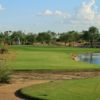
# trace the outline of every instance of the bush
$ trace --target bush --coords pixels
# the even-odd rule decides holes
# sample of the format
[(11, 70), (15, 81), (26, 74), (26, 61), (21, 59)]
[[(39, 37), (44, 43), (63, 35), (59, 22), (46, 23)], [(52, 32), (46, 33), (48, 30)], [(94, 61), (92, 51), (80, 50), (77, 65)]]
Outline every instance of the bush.
[(7, 60), (8, 62), (9, 58), (11, 55), (9, 55), (7, 45), (6, 45), (1, 48), (0, 49), (0, 83), (8, 83), (10, 79), (10, 71), (7, 65)]
[(9, 83), (10, 77), (10, 71), (6, 64), (6, 61), (0, 60), (0, 83)]
[(0, 54), (4, 54), (8, 52), (9, 51), (5, 48), (0, 48)]

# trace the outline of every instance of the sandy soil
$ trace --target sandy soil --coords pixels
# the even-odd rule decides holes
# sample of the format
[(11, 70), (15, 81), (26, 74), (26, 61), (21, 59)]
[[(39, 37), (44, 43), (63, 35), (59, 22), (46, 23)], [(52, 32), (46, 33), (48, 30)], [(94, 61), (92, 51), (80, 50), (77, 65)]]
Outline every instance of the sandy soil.
[(88, 78), (93, 77), (100, 76), (100, 71), (96, 71), (98, 72), (59, 72), (61, 73), (57, 72), (50, 72), (52, 73), (48, 72), (42, 72), (44, 73), (38, 72), (15, 72), (11, 75), (11, 79), (10, 84), (0, 84), (0, 100), (23, 100), (15, 96), (15, 92), (21, 88), (35, 84), (38, 84), (51, 81), (51, 80), (55, 81), (53, 80), (60, 80), (69, 79), (73, 79)]

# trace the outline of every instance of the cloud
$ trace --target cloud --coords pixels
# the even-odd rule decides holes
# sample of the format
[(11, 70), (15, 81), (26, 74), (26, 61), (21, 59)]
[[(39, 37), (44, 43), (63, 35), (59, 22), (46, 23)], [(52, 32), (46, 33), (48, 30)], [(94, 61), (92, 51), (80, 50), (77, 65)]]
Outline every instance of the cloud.
[[(93, 26), (100, 27), (100, 20), (99, 22), (100, 18), (100, 12), (95, 11), (98, 9), (98, 8), (96, 4), (96, 0), (88, 0), (87, 2), (83, 2), (81, 6), (75, 11), (74, 12), (76, 13), (72, 14), (71, 13), (71, 17), (69, 21), (68, 22), (69, 26), (75, 27), (76, 29), (76, 27), (79, 28), (88, 27)], [(96, 10), (95, 8), (96, 6)], [(65, 22), (66, 24), (66, 21)]]
[(41, 13), (37, 14), (39, 15), (46, 16), (56, 16), (66, 18), (70, 17), (71, 16), (67, 13), (59, 10), (54, 11), (47, 9)]
[(42, 13), (41, 14), (41, 15), (48, 16), (52, 16), (53, 14), (53, 12), (52, 11), (47, 9), (48, 10), (46, 10)]
[(97, 21), (94, 19), (100, 19), (100, 14), (99, 14), (94, 10), (98, 8), (97, 7), (96, 4), (95, 6), (96, 0), (89, 0), (88, 1), (81, 3), (83, 4), (79, 7), (80, 8), (75, 11), (74, 12), (76, 13), (72, 14), (58, 10), (53, 11), (48, 9), (38, 14), (38, 15), (47, 16), (58, 16), (64, 18), (66, 21), (66, 19), (70, 19), (69, 23), (73, 23), (71, 24), (76, 23), (74, 24), (78, 23), (82, 23), (82, 22), (86, 23), (84, 22), (89, 23), (93, 23), (90, 21), (95, 21), (93, 20)]
[(75, 9), (73, 13), (63, 12), (65, 11), (57, 10), (53, 11), (48, 9), (44, 11), (41, 13), (40, 14), (40, 15), (45, 16), (57, 16), (63, 18), (61, 19), (57, 19), (59, 20), (59, 24), (62, 25), (66, 26), (67, 27), (72, 28), (76, 30), (79, 30), (90, 27), (91, 26), (93, 26), (100, 27), (100, 12), (98, 12), (98, 6), (96, 4), (96, 0), (84, 0), (79, 8)]
[(68, 13), (57, 10), (53, 13), (57, 16), (60, 16), (64, 18), (70, 18), (70, 14), (68, 14)]
[(4, 10), (5, 9), (0, 3), (0, 11)]
[(77, 12), (77, 15), (75, 15), (79, 18), (82, 18), (86, 20), (93, 20), (95, 16), (96, 13), (95, 12), (94, 7), (96, 0), (90, 0), (90, 2), (86, 3), (88, 2), (84, 2), (83, 1), (82, 6)]

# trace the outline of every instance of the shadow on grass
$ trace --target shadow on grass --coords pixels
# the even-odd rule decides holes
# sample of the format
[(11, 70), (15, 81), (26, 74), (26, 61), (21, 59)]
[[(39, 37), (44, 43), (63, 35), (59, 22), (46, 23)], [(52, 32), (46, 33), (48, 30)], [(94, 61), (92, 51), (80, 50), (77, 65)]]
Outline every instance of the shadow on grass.
[(24, 100), (47, 100), (45, 99), (44, 99), (33, 97), (26, 95), (21, 92), (21, 88), (19, 91), (18, 89), (15, 93), (16, 96)]

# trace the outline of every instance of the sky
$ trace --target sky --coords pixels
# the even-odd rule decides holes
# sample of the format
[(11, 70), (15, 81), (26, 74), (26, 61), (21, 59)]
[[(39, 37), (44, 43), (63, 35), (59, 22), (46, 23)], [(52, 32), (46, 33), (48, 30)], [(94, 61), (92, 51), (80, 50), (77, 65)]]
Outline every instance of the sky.
[(33, 33), (39, 32), (48, 31), (48, 30), (56, 32), (64, 32), (72, 30), (79, 31), (86, 30), (91, 26), (95, 26), (100, 29), (100, 0), (0, 0), (0, 31), (15, 30), (21, 30), (27, 32), (35, 32)]

